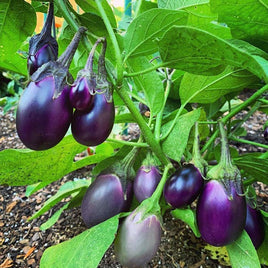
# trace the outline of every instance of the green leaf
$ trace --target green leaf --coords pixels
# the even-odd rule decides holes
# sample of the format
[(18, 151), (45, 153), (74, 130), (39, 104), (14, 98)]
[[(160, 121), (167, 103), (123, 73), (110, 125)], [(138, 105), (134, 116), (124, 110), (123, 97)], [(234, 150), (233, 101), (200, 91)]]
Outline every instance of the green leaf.
[(58, 145), (50, 149), (43, 151), (34, 151), (27, 149), (8, 149), (0, 152), (0, 184), (6, 184), (12, 186), (20, 186), (32, 184), (39, 182), (43, 182), (48, 184), (61, 178), (72, 171), (88, 165), (97, 163), (106, 158), (108, 156), (104, 154), (97, 154), (86, 157), (78, 161), (74, 162), (74, 158), (76, 154), (81, 152), (87, 148), (86, 146), (78, 144), (71, 135), (67, 135)]
[(239, 169), (244, 171), (249, 177), (253, 177), (254, 178), (258, 181), (268, 184), (268, 180), (267, 176), (268, 172), (268, 159), (262, 159), (258, 157), (251, 156), (249, 153), (238, 158), (233, 159), (235, 164), (237, 165)]
[(44, 203), (43, 207), (32, 216), (28, 219), (31, 220), (32, 220), (38, 217), (43, 214), (51, 208), (58, 203), (64, 198), (68, 197), (69, 196), (73, 193), (80, 191), (82, 187), (88, 188), (89, 184), (90, 186), (90, 182), (91, 181), (87, 180), (79, 179), (81, 180), (69, 181), (62, 185), (56, 194), (50, 198)]
[(180, 91), (180, 95), (182, 103), (196, 103), (194, 102), (203, 103), (213, 103), (221, 97), (229, 93), (239, 91), (245, 88), (254, 82), (258, 81), (258, 78), (247, 71), (236, 68), (232, 66), (228, 66), (221, 74), (214, 76), (207, 76), (197, 75), (186, 73), (183, 78), (181, 82)]
[(267, 255), (268, 249), (268, 213), (262, 210), (261, 211), (264, 220), (265, 226), (265, 237), (263, 242), (260, 247), (259, 247), (257, 251), (260, 261), (261, 264), (268, 265), (268, 253)]
[(69, 240), (59, 244), (46, 249), (41, 259), (40, 268), (63, 268), (61, 267), (70, 268), (78, 267), (89, 268), (96, 268), (101, 260), (104, 254), (109, 247), (112, 243), (115, 237), (116, 232), (118, 227), (118, 215), (110, 219), (85, 231), (79, 235)]
[(44, 223), (40, 226), (40, 230), (44, 231), (48, 229), (55, 224), (64, 210), (68, 207), (69, 203), (70, 202), (66, 203), (63, 207), (58, 210)]
[(235, 66), (244, 69), (246, 69), (267, 82), (268, 82), (268, 61), (258, 55), (251, 55), (246, 49), (242, 49), (240, 45), (239, 46), (218, 37), (208, 32), (189, 26), (173, 26), (165, 33), (159, 44), (160, 54), (164, 65), (171, 68), (180, 69), (194, 74), (211, 75), (216, 75), (223, 71), (227, 65)]
[(19, 56), (17, 52), (22, 44), (26, 39), (29, 36), (33, 33), (36, 23), (36, 16), (35, 11), (31, 5), (22, 0), (1, 0), (0, 7), (0, 68), (6, 69), (20, 74), (27, 75), (27, 67), (26, 60)]
[(172, 216), (176, 218), (181, 220), (190, 226), (190, 227), (194, 233), (196, 237), (200, 237), (201, 236), (198, 229), (196, 221), (196, 217), (194, 212), (192, 209), (186, 208), (188, 209), (176, 209), (171, 212)]
[(176, 11), (161, 9), (152, 9), (143, 13), (136, 18), (131, 23), (128, 28), (124, 39), (126, 59), (130, 57), (146, 55), (151, 54), (157, 51), (157, 41), (163, 36), (164, 32), (168, 29), (173, 25), (181, 25), (186, 24), (187, 18), (187, 13), (183, 11)]
[(200, 5), (209, 3), (209, 0), (186, 0), (188, 1), (182, 0), (158, 0), (158, 6), (159, 8), (172, 9), (176, 10), (178, 9), (182, 9), (188, 7)]
[[(159, 76), (156, 71), (155, 71), (141, 75), (133, 77), (135, 83), (137, 91), (141, 91), (145, 94), (147, 106), (150, 108), (150, 113), (151, 111), (152, 115), (156, 115), (161, 109), (163, 104), (164, 98), (164, 91), (163, 84)], [(129, 70), (132, 72), (137, 72), (150, 67), (152, 66), (148, 61), (146, 57), (137, 57), (135, 58), (130, 58), (127, 63), (128, 63)]]
[[(162, 143), (162, 148), (165, 154), (172, 159), (179, 162), (180, 161), (185, 149), (187, 145), (188, 140), (190, 131), (196, 121), (199, 119), (200, 115), (200, 108), (195, 110), (187, 113), (183, 115), (178, 118), (174, 127), (171, 132), (168, 136)], [(172, 124), (173, 121), (171, 121), (163, 125), (162, 129), (163, 137), (165, 134), (169, 129)]]
[(254, 247), (250, 238), (245, 230), (244, 229), (241, 235), (236, 241), (231, 244), (226, 246), (230, 260), (232, 267), (237, 268), (243, 268), (247, 267), (254, 268), (259, 268), (261, 267), (259, 261), (257, 253)]
[(238, 39), (242, 39), (251, 43), (267, 51), (268, 51), (268, 15), (267, 17), (268, 9), (268, 4), (267, 0), (262, 1), (258, 0), (211, 0), (212, 11), (218, 13), (218, 22), (225, 23), (231, 28), (231, 32), (234, 38)]
[(125, 114), (120, 114), (115, 116), (115, 124), (122, 123), (136, 123), (136, 121), (133, 117), (131, 113), (123, 113)]

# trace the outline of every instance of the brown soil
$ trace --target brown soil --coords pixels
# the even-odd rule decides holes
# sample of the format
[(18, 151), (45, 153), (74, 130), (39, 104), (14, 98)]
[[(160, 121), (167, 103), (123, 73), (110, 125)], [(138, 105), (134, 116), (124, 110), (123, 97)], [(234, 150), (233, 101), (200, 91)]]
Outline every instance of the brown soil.
[[(0, 186), (0, 267), (39, 267), (40, 259), (45, 249), (51, 246), (71, 238), (86, 230), (81, 218), (79, 208), (77, 208), (63, 212), (58, 222), (49, 229), (45, 231), (40, 231), (39, 227), (44, 222), (58, 209), (63, 206), (67, 199), (37, 219), (27, 223), (27, 218), (42, 207), (42, 204), (50, 197), (57, 192), (58, 188), (67, 181), (77, 178), (84, 178), (90, 169), (86, 167), (69, 174), (60, 180), (53, 183), (29, 197), (25, 196), (25, 187), (14, 187)], [(200, 239), (196, 238), (190, 228), (181, 221), (173, 218), (168, 211), (164, 216), (163, 233), (161, 244), (157, 254), (153, 259), (146, 267), (161, 267), (165, 268), (178, 267), (187, 267), (191, 268), (204, 267), (228, 267), (223, 265), (222, 254), (216, 251), (216, 260), (211, 258), (212, 254), (210, 250), (205, 249), (205, 243)], [(13, 112), (8, 112), (5, 116), (0, 108), (0, 150), (11, 148), (24, 148), (16, 133), (15, 128)], [(247, 122), (248, 136), (245, 138), (253, 139), (261, 143), (265, 142), (262, 136), (262, 126), (267, 119), (265, 115), (258, 112)], [(99, 267), (121, 267), (121, 265), (117, 262), (112, 247), (105, 253)], [(259, 199), (265, 210), (268, 211), (268, 203), (267, 187), (261, 184), (256, 184), (256, 188)], [(240, 147), (241, 152), (258, 151), (263, 149), (247, 145)]]

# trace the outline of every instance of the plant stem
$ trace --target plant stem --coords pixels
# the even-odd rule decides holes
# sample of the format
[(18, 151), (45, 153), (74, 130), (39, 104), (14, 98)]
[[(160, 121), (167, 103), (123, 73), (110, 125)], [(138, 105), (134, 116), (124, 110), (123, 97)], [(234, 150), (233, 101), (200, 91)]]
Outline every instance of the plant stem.
[(120, 97), (124, 102), (132, 114), (134, 118), (137, 122), (139, 126), (144, 137), (144, 138), (151, 148), (151, 149), (159, 159), (163, 165), (168, 165), (170, 162), (163, 152), (159, 144), (155, 139), (155, 138), (153, 134), (141, 115), (136, 107), (130, 98), (129, 99), (128, 93), (124, 88), (120, 88), (116, 87), (117, 92)]
[[(264, 92), (268, 90), (268, 85), (266, 85), (257, 91), (250, 97), (244, 102), (238, 106), (228, 114), (221, 119), (223, 120), (221, 120), (224, 124), (230, 119), (242, 110), (248, 106), (253, 102), (257, 100)], [(202, 154), (210, 145), (211, 145), (218, 135), (219, 131), (219, 129), (217, 129), (210, 138), (204, 146), (201, 151)]]
[(168, 75), (166, 87), (165, 91), (164, 100), (164, 101), (161, 108), (160, 112), (157, 114), (155, 128), (155, 137), (157, 142), (161, 141), (160, 140), (161, 131), (162, 119), (165, 106), (170, 90), (171, 86), (171, 79), (172, 75)]
[(107, 141), (121, 144), (129, 146), (140, 147), (146, 147), (144, 148), (148, 147), (148, 144), (147, 143), (135, 142), (120, 140), (109, 138), (108, 137)]
[(268, 149), (268, 145), (263, 144), (255, 142), (242, 139), (231, 136), (231, 137), (228, 138), (234, 141), (236, 141), (242, 143), (248, 144), (259, 147), (263, 148)]
[(108, 17), (102, 5), (101, 0), (95, 0), (95, 2), (97, 6), (105, 25), (108, 32), (114, 49), (116, 60), (117, 80), (117, 86), (121, 87), (123, 80), (123, 65), (122, 60), (121, 53), (118, 42)]

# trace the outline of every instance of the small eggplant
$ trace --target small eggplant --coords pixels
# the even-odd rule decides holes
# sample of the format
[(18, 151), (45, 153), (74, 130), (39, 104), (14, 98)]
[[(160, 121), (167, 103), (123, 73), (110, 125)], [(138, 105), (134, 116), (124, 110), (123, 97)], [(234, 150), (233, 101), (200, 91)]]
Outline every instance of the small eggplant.
[(141, 202), (145, 199), (149, 198), (152, 195), (161, 179), (161, 176), (158, 170), (155, 166), (141, 166), (137, 173), (136, 177), (135, 177), (133, 185), (134, 193), (138, 201)]
[(56, 61), (58, 56), (58, 45), (56, 39), (51, 36), (51, 31), (54, 15), (54, 7), (53, 2), (50, 2), (49, 9), (49, 10), (46, 21), (42, 30), (39, 34), (35, 35), (30, 39), (29, 44), (29, 55), (27, 63), (28, 69), (29, 74), (31, 75), (40, 67), (44, 64), (50, 61)]
[(263, 219), (260, 211), (256, 209), (254, 209), (248, 205), (247, 206), (247, 212), (245, 228), (246, 231), (250, 237), (254, 246), (256, 249), (261, 245), (264, 240), (265, 234), (265, 228)]
[(125, 267), (132, 268), (137, 268), (142, 267), (152, 259), (156, 254), (160, 244), (161, 238), (161, 226), (159, 218), (155, 214), (145, 215), (141, 212), (133, 211), (124, 221), (119, 229), (115, 242), (114, 247), (116, 256), (121, 264)]
[(193, 164), (187, 164), (180, 169), (175, 172), (167, 181), (164, 188), (164, 195), (166, 200), (172, 207), (176, 208), (180, 208), (190, 204), (195, 200), (200, 193), (204, 184), (204, 181), (200, 172)]
[(207, 243), (216, 246), (224, 246), (233, 242), (239, 237), (245, 227), (246, 215), (246, 204), (245, 197), (241, 195), (238, 195), (233, 182), (230, 182), (230, 193), (227, 192), (223, 184), (217, 180), (210, 180), (204, 187), (198, 199), (196, 215), (197, 215), (197, 224), (202, 237)]
[(121, 212), (126, 211), (129, 209), (132, 199), (133, 192), (132, 189), (132, 183), (129, 183), (126, 187), (126, 192), (124, 192), (121, 181), (117, 175), (113, 174), (106, 174), (104, 175), (99, 175), (93, 183), (89, 187), (86, 193), (83, 198), (81, 208), (81, 212), (82, 218), (86, 226), (89, 228), (98, 224), (116, 215)]
[(268, 127), (266, 127), (263, 133), (264, 138), (267, 142), (268, 140)]

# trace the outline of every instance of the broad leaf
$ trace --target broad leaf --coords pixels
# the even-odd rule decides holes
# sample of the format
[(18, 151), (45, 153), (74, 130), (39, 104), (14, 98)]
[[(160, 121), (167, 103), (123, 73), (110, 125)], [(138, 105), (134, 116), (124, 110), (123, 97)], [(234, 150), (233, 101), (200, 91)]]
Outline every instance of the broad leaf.
[(268, 184), (268, 176), (267, 178), (268, 170), (268, 159), (263, 159), (256, 157), (252, 156), (249, 154), (236, 158), (233, 159), (236, 165), (242, 170), (250, 177), (254, 178), (258, 181)]
[(226, 23), (231, 29), (232, 36), (237, 39), (241, 39), (249, 42), (267, 51), (268, 53), (268, 4), (267, 0), (262, 1), (258, 0), (211, 0), (212, 11), (218, 13), (218, 21), (222, 23)]
[(259, 261), (257, 253), (252, 243), (250, 238), (245, 230), (244, 230), (241, 235), (236, 241), (231, 244), (226, 246), (230, 260), (232, 267), (239, 268), (243, 268), (247, 267), (254, 268), (259, 268), (261, 267)]
[(116, 115), (115, 118), (115, 124), (122, 123), (135, 123), (136, 121), (133, 117), (131, 113), (124, 113), (122, 114)]
[[(154, 72), (147, 73), (142, 75), (140, 75), (133, 77), (133, 79), (135, 83), (137, 91), (141, 91), (145, 94), (146, 100), (146, 102), (149, 107), (152, 114), (152, 115), (156, 115), (160, 110), (162, 108), (164, 97), (164, 91), (163, 84), (159, 76), (156, 71), (152, 71)], [(151, 66), (152, 66), (148, 61), (146, 57), (139, 57), (135, 58), (130, 58), (127, 63), (128, 63), (129, 70), (132, 72), (137, 72), (150, 67)]]
[(112, 243), (115, 237), (116, 232), (118, 227), (118, 215), (112, 218), (111, 218), (106, 221), (87, 230), (75, 237), (69, 240), (59, 244), (46, 249), (41, 259), (40, 268), (63, 268), (61, 267), (69, 268), (80, 267), (93, 268), (97, 267), (104, 254), (109, 247)]
[[(199, 119), (200, 115), (200, 110), (198, 109), (193, 111), (192, 111), (183, 115), (178, 118), (176, 122), (174, 127), (168, 136), (162, 143), (162, 147), (165, 154), (172, 159), (177, 161), (179, 162), (180, 161), (185, 149), (187, 145), (188, 140), (190, 131), (196, 121)], [(173, 121), (171, 121), (162, 126), (162, 135), (164, 136), (171, 126)]]
[(247, 71), (228, 66), (221, 74), (214, 76), (207, 76), (197, 75), (186, 73), (183, 78), (181, 82), (180, 91), (180, 95), (182, 103), (188, 102), (191, 103), (197, 102), (200, 103), (213, 103), (221, 97), (229, 93), (239, 91), (243, 89), (253, 83), (257, 81), (257, 77), (253, 75)]
[(91, 181), (87, 180), (79, 179), (81, 180), (69, 181), (67, 182), (61, 186), (57, 193), (50, 198), (44, 203), (43, 207), (32, 216), (28, 219), (31, 220), (32, 220), (38, 217), (43, 214), (51, 208), (62, 200), (62, 199), (67, 197), (76, 192), (80, 191), (82, 187), (83, 188), (88, 188), (89, 184), (90, 186), (90, 182)]
[(172, 216), (176, 218), (181, 220), (190, 226), (190, 227), (194, 233), (196, 237), (200, 237), (200, 234), (197, 226), (195, 212), (191, 209), (176, 209), (171, 212)]
[(27, 67), (26, 60), (19, 56), (17, 52), (22, 44), (26, 39), (29, 36), (33, 33), (36, 23), (36, 16), (35, 11), (31, 5), (22, 0), (1, 0), (0, 7), (0, 68), (10, 70), (20, 74), (27, 75)]
[(164, 65), (171, 68), (175, 68), (187, 71), (194, 74), (213, 75), (219, 74), (221, 72), (225, 69), (227, 65), (235, 66), (244, 69), (246, 69), (267, 82), (268, 82), (268, 61), (258, 55), (252, 55), (246, 50), (237, 45), (222, 39), (208, 32), (195, 28), (187, 26), (173, 26), (167, 31), (159, 42), (160, 54)]
[(132, 21), (128, 28), (124, 39), (126, 59), (131, 56), (138, 56), (151, 54), (157, 51), (157, 41), (163, 36), (164, 32), (174, 25), (181, 25), (186, 24), (187, 18), (187, 13), (183, 11), (176, 11), (161, 9), (152, 9), (143, 13)]
[(88, 147), (79, 144), (73, 139), (72, 134), (64, 138), (59, 144), (52, 148), (44, 151), (34, 151), (27, 149), (8, 149), (0, 152), (0, 184), (6, 184), (12, 186), (18, 186), (34, 184), (38, 182), (42, 182), (46, 185), (61, 178), (72, 171), (88, 165), (97, 163), (106, 158), (109, 155), (101, 154), (97, 154), (86, 157), (78, 161), (74, 162), (74, 158), (76, 154), (81, 152)]
[(268, 213), (264, 211), (261, 210), (262, 215), (264, 220), (265, 226), (265, 237), (263, 242), (260, 246), (257, 251), (260, 261), (261, 264), (268, 265), (268, 253), (267, 255), (268, 249)]
[(209, 0), (186, 0), (188, 1), (182, 0), (158, 0), (158, 6), (159, 8), (174, 9), (181, 9), (193, 6), (195, 6), (209, 3)]

